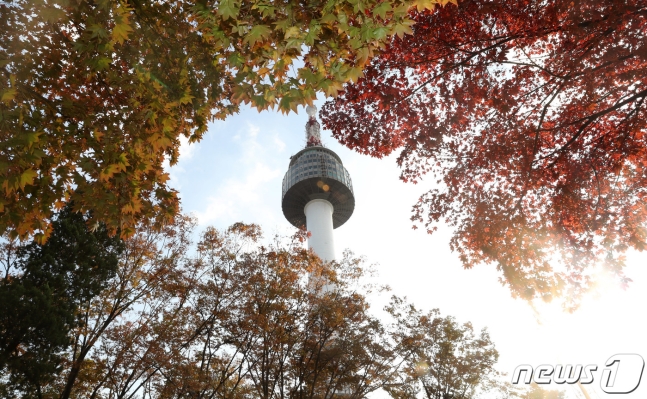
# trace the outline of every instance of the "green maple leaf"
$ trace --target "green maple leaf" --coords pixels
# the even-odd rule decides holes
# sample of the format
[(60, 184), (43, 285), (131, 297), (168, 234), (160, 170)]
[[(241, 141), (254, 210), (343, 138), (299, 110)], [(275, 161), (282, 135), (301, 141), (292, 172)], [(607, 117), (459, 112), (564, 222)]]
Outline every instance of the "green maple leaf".
[(363, 76), (363, 68), (359, 67), (354, 67), (356, 68), (350, 68), (346, 73), (346, 78), (354, 82), (358, 82), (357, 81), (361, 76)]
[(272, 30), (266, 25), (258, 25), (253, 27), (250, 31), (245, 37), (243, 41), (244, 44), (249, 43), (250, 45), (254, 45), (257, 42), (269, 36)]
[(337, 23), (337, 18), (332, 14), (326, 14), (320, 19), (320, 23), (322, 24), (333, 25), (336, 21)]
[(110, 58), (103, 56), (97, 59), (95, 63), (96, 69), (99, 70), (107, 69), (110, 64), (112, 61)]
[(239, 7), (237, 7), (235, 0), (224, 0), (219, 3), (218, 9), (218, 13), (222, 16), (225, 21), (230, 18), (235, 19), (238, 15), (239, 11)]
[(386, 16), (388, 12), (392, 10), (392, 8), (391, 4), (387, 2), (383, 2), (377, 6), (373, 9), (373, 15), (375, 15), (380, 16), (383, 20), (386, 19)]
[(264, 17), (274, 17), (277, 8), (275, 7), (263, 4), (258, 4), (260, 5), (255, 5), (251, 8), (254, 9), (258, 9)]
[(412, 34), (413, 32), (411, 28), (411, 23), (407, 23), (410, 21), (406, 21), (400, 24), (396, 24), (392, 29), (392, 34), (397, 34), (397, 36), (401, 38), (406, 34)]
[(183, 104), (187, 104), (191, 103), (191, 100), (195, 98), (190, 92), (185, 92), (180, 100), (180, 103)]
[(381, 40), (387, 37), (388, 31), (389, 30), (385, 27), (377, 27), (379, 28), (375, 28), (372, 32), (373, 37), (377, 40)]
[(35, 132), (29, 132), (25, 134), (24, 139), (25, 143), (27, 147), (31, 147), (31, 145), (39, 140), (39, 136), (44, 133), (42, 131), (39, 131)]
[(227, 62), (232, 65), (236, 67), (241, 67), (245, 61), (245, 59), (240, 53), (236, 52), (234, 53), (233, 53), (227, 58)]

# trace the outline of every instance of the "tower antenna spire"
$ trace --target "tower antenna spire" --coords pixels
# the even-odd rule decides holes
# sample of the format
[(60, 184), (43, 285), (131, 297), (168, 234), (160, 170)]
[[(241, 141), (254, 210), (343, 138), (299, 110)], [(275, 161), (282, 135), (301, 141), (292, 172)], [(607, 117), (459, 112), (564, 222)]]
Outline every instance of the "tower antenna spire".
[(306, 124), (306, 147), (318, 146), (322, 146), (321, 139), (320, 129), (320, 125), (316, 118), (317, 110), (316, 106), (312, 105), (308, 105), (306, 108), (306, 113), (308, 114), (309, 118)]

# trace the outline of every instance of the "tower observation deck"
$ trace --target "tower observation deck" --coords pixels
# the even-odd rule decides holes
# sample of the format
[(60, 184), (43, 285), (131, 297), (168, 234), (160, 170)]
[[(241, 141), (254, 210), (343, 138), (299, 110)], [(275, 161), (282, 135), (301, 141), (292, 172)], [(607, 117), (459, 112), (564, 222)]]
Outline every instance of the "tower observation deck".
[(306, 147), (291, 157), (289, 167), (284, 177), (282, 187), (282, 204), (283, 214), (290, 223), (297, 227), (305, 226), (311, 235), (308, 241), (309, 246), (324, 260), (334, 260), (334, 244), (332, 234), (332, 230), (344, 224), (354, 212), (355, 200), (350, 175), (344, 167), (340, 158), (335, 152), (322, 146), (320, 136), (320, 126), (316, 119), (316, 108), (310, 105), (306, 110), (309, 116), (306, 126)]

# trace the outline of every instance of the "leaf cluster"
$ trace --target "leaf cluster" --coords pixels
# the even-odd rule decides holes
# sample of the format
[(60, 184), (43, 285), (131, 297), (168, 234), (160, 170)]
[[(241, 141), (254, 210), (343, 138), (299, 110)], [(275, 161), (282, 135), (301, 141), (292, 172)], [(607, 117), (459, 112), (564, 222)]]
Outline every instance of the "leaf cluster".
[(166, 222), (178, 212), (178, 195), (167, 184), (169, 177), (162, 166), (167, 159), (172, 166), (178, 159), (181, 136), (192, 142), (200, 140), (211, 120), (222, 119), (237, 112), (244, 103), (261, 110), (278, 107), (282, 112), (296, 111), (298, 105), (312, 102), (318, 91), (333, 96), (345, 81), (358, 79), (364, 65), (391, 35), (409, 33), (412, 22), (407, 12), (412, 5), (424, 9), (444, 0), (364, 0), (332, 1), (212, 0), (163, 2), (140, 0), (125, 1), (21, 0), (0, 3), (0, 198), (0, 232), (45, 241), (51, 231), (50, 217), (67, 203), (74, 203), (74, 211), (92, 211), (92, 221), (104, 221), (112, 233), (128, 237), (141, 217)]
[(392, 397), (398, 399), (413, 399), (421, 397), (427, 399), (462, 399), (475, 398), (488, 389), (488, 384), (500, 384), (494, 365), (498, 359), (498, 354), (489, 335), (485, 329), (476, 335), (470, 323), (460, 324), (451, 316), (442, 317), (437, 309), (425, 313), (395, 297), (391, 302), (389, 310), (391, 314), (397, 314), (399, 336), (398, 340), (409, 354), (406, 358), (404, 367), (397, 383), (388, 386), (387, 390)]
[[(387, 309), (388, 323), (369, 313), (365, 263), (348, 252), (340, 262), (324, 263), (313, 252), (303, 249), (301, 231), (289, 243), (283, 239), (265, 240), (259, 226), (236, 223), (224, 232), (208, 227), (193, 243), (195, 219), (183, 216), (160, 229), (151, 224), (140, 225), (136, 234), (125, 240), (118, 255), (118, 266), (102, 274), (96, 268), (56, 269), (50, 272), (51, 285), (64, 279), (74, 285), (67, 285), (71, 313), (57, 326), (47, 321), (61, 315), (54, 305), (38, 310), (44, 323), (32, 331), (41, 331), (41, 347), (24, 338), (12, 352), (32, 361), (20, 368), (10, 363), (0, 381), (0, 392), (9, 397), (67, 399), (77, 397), (114, 399), (136, 397), (173, 398), (200, 397), (224, 398), (303, 399), (362, 398), (379, 388), (386, 388), (394, 398), (404, 398), (403, 393), (418, 391), (420, 386), (445, 392), (464, 392), (466, 398), (488, 379), (497, 355), (487, 333), (474, 334), (469, 324), (459, 325), (452, 317), (441, 318), (437, 310), (424, 314), (395, 296)], [(53, 245), (72, 240), (75, 230), (55, 231), (46, 245)], [(7, 307), (39, 305), (23, 298), (7, 298)], [(34, 322), (28, 314), (11, 315), (16, 326)], [(40, 252), (31, 252), (27, 259), (39, 259)], [(97, 259), (106, 250), (95, 247)], [(8, 319), (2, 316), (4, 338)], [(48, 287), (38, 287), (44, 295), (49, 295)], [(88, 281), (87, 270), (91, 270), (95, 280)], [(419, 373), (422, 363), (427, 364), (426, 373)], [(58, 307), (67, 303), (57, 295)], [(31, 378), (27, 372), (40, 373), (38, 378)], [(81, 218), (74, 225), (86, 228)], [(44, 335), (45, 330), (57, 336)]]
[[(137, 234), (126, 240), (116, 271), (106, 280), (102, 290), (76, 307), (75, 317), (83, 322), (69, 325), (55, 371), (41, 380), (30, 380), (23, 385), (12, 383), (16, 370), (9, 369), (9, 380), (0, 379), (0, 388), (14, 397), (46, 397), (66, 399), (74, 397), (125, 398), (137, 395), (160, 398), (200, 397), (331, 398), (341, 392), (350, 397), (360, 398), (379, 387), (398, 368), (392, 361), (396, 356), (383, 324), (368, 313), (368, 305), (357, 286), (363, 274), (360, 260), (349, 258), (339, 263), (325, 264), (310, 251), (304, 250), (297, 236), (290, 245), (280, 241), (264, 242), (259, 226), (237, 223), (224, 232), (209, 228), (201, 234), (197, 243), (192, 242), (195, 220), (182, 216), (160, 230), (151, 225), (140, 225)], [(44, 354), (43, 349), (21, 344), (18, 349), (25, 354)], [(13, 303), (22, 303), (20, 299), (12, 298)], [(46, 246), (56, 238), (54, 233)]]
[(514, 297), (549, 300), (561, 296), (569, 298), (564, 305), (575, 307), (582, 293), (595, 288), (596, 281), (612, 277), (625, 287), (631, 280), (623, 274), (626, 249), (643, 250), (647, 243), (646, 171), (647, 85), (646, 8), (641, 1), (609, 1), (466, 0), (453, 7), (412, 13), (414, 35), (393, 39), (356, 84), (346, 84), (344, 93), (324, 107), (323, 122), (343, 144), (379, 158), (398, 149), (402, 180), (417, 183), (426, 175), (435, 186), (413, 207), (412, 221), (432, 233), (440, 222), (450, 224), (455, 232), (450, 244), (467, 269), (481, 263), (495, 263), (501, 274), (501, 282), (509, 287)]

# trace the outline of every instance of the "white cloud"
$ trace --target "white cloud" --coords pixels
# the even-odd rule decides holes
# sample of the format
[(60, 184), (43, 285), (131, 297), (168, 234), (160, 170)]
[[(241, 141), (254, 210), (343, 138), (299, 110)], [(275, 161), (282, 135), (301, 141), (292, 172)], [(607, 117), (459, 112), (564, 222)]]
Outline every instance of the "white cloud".
[(275, 135), (273, 138), (274, 143), (276, 148), (278, 152), (282, 152), (285, 149), (286, 145), (278, 136), (279, 135)]
[[(281, 184), (278, 180), (282, 175), (281, 169), (270, 166), (275, 152), (259, 140), (260, 127), (247, 121), (246, 129), (237, 133), (232, 140), (238, 148), (236, 152), (241, 154), (239, 161), (227, 174), (231, 176), (220, 183), (218, 179), (211, 179), (217, 183), (213, 195), (209, 196), (206, 207), (201, 210), (194, 211), (201, 225), (210, 224), (225, 225), (248, 218), (251, 213), (255, 215), (272, 214), (268, 210), (274, 203), (267, 198), (272, 186)], [(255, 219), (248, 221), (260, 222)]]
[(171, 166), (168, 157), (165, 158), (163, 165), (164, 170), (168, 172), (170, 179), (169, 184), (176, 189), (181, 191), (182, 185), (181, 183), (182, 179), (182, 175), (186, 173), (185, 163), (193, 158), (197, 147), (195, 144), (189, 143), (189, 139), (182, 135), (179, 138), (180, 144), (178, 161), (175, 165)]
[(188, 160), (192, 158), (195, 152), (196, 146), (194, 143), (189, 143), (189, 139), (182, 135), (180, 138), (180, 143), (181, 143), (179, 151), (180, 153), (179, 160), (184, 161)]
[(253, 168), (245, 173), (243, 178), (228, 179), (217, 190), (216, 195), (209, 198), (207, 208), (203, 211), (196, 211), (195, 213), (201, 225), (224, 221), (228, 224), (237, 221), (246, 216), (255, 209), (260, 210), (267, 206), (267, 202), (264, 187), (267, 183), (271, 182), (281, 175), (281, 171), (277, 169), (273, 169), (258, 161)]
[(248, 133), (248, 137), (253, 140), (255, 140), (258, 136), (259, 131), (260, 133), (260, 128), (250, 122), (247, 122), (248, 127), (249, 129)]

